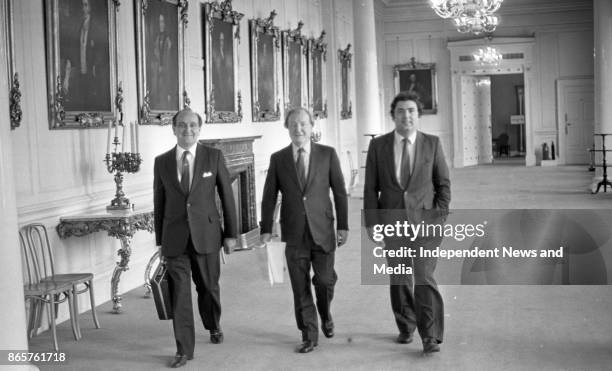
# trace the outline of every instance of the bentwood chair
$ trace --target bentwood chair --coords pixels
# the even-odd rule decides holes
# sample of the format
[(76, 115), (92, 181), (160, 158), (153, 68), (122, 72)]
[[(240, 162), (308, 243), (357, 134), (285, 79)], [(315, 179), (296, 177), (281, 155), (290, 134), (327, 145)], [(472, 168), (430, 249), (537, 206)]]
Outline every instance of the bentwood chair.
[(68, 302), (72, 328), (75, 339), (78, 340), (78, 334), (75, 327), (73, 316), (73, 290), (71, 282), (59, 282), (51, 280), (42, 281), (41, 277), (46, 277), (41, 264), (43, 257), (26, 242), (27, 238), (23, 229), (19, 233), (19, 238), (22, 251), (22, 257), (25, 262), (25, 267), (28, 275), (24, 277), (24, 295), (26, 302), (29, 298), (31, 304), (27, 332), (28, 338), (32, 338), (40, 326), (40, 322), (44, 305), (47, 306), (48, 321), (51, 331), (54, 349), (56, 352), (59, 351), (55, 323), (58, 303)]
[(71, 319), (73, 322), (77, 340), (81, 338), (81, 333), (78, 318), (79, 312), (77, 295), (89, 291), (92, 316), (96, 328), (101, 328), (97, 316), (94, 296), (93, 281), (93, 273), (65, 273), (59, 274), (55, 272), (53, 253), (46, 228), (43, 224), (37, 223), (32, 223), (21, 228), (27, 239), (27, 243), (33, 251), (37, 251), (41, 257), (40, 264), (40, 270), (44, 273), (41, 278), (41, 282), (55, 282), (59, 284), (69, 284), (74, 297), (74, 303), (71, 314)]

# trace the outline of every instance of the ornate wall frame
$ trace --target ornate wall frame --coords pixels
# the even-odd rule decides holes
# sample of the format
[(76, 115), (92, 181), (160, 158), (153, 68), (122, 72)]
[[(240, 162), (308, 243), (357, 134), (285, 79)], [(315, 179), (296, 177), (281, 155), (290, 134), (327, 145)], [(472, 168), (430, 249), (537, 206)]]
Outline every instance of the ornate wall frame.
[(183, 107), (187, 107), (190, 103), (185, 87), (185, 43), (184, 39), (185, 31), (188, 21), (188, 0), (139, 0), (135, 8), (137, 51), (139, 124), (169, 125), (174, 114)]
[[(394, 75), (395, 94), (407, 91), (412, 89), (420, 95), (423, 106), (423, 114), (437, 114), (437, 104), (438, 100), (437, 93), (437, 81), (435, 63), (418, 63), (413, 56), (409, 63), (397, 65), (393, 67)], [(411, 81), (413, 74), (415, 76), (414, 85)]]
[(352, 63), (352, 53), (350, 53), (351, 44), (349, 43), (345, 49), (338, 49), (338, 57), (340, 65), (340, 106), (341, 110), (340, 115), (341, 119), (348, 119), (352, 117), (352, 103), (350, 97), (350, 83)]
[(279, 28), (273, 25), (274, 18), (277, 14), (274, 9), (267, 19), (258, 18), (249, 20), (251, 55), (252, 113), (254, 122), (274, 121), (278, 121), (280, 117), (279, 70), (280, 62), (280, 33)]
[(326, 90), (324, 86), (326, 79), (326, 65), (327, 43), (323, 41), (327, 32), (323, 31), (318, 39), (308, 39), (308, 59), (309, 107), (315, 119), (327, 118), (327, 101)]
[[(205, 110), (207, 123), (233, 123), (242, 121), (242, 99), (239, 87), (239, 55), (238, 50), (240, 39), (240, 21), (244, 15), (232, 9), (232, 0), (227, 0), (220, 2), (216, 1), (202, 4), (202, 10), (205, 69), (205, 91), (206, 99)], [(229, 38), (231, 42), (224, 41)]]
[(308, 109), (307, 59), (308, 47), (307, 37), (301, 35), (301, 30), (304, 24), (301, 20), (295, 30), (286, 30), (281, 32), (282, 44), (283, 68), (283, 86), (285, 111), (300, 106)]
[(103, 126), (105, 121), (116, 120), (118, 111), (115, 102), (123, 99), (118, 89), (116, 13), (119, 9), (120, 0), (95, 1), (91, 0), (87, 3), (81, 1), (45, 0), (46, 48), (49, 129), (79, 129)]
[(9, 99), (10, 127), (12, 131), (21, 125), (22, 118), (21, 101), (21, 94), (18, 74), (16, 70), (14, 51), (13, 9), (13, 0), (2, 0), (0, 3), (0, 19), (5, 20), (2, 34), (4, 35), (4, 43), (6, 50), (7, 75), (9, 84)]

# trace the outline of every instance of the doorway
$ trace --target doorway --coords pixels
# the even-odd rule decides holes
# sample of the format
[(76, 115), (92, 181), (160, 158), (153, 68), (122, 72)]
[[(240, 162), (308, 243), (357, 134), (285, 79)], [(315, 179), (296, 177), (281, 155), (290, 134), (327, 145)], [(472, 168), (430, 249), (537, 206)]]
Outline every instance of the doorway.
[(504, 163), (510, 163), (525, 166), (525, 149), (526, 145), (525, 134), (525, 119), (524, 76), (521, 72), (512, 74), (507, 74), (491, 75), (491, 129), (493, 140), (493, 150), (494, 162), (499, 164)]
[(559, 80), (557, 83), (557, 112), (559, 139), (559, 154), (560, 162), (567, 164), (580, 165), (589, 163), (590, 159), (587, 149), (593, 147), (594, 119), (594, 83), (592, 79), (575, 79), (571, 80)]

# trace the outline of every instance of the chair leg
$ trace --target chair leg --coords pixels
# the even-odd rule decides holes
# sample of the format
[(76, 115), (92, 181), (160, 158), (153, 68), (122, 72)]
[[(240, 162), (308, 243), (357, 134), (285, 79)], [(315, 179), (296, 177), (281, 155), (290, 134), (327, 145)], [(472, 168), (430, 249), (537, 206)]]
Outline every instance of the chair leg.
[(73, 334), (76, 341), (80, 340), (80, 333), (79, 335), (77, 320), (75, 314), (75, 305), (74, 301), (75, 297), (72, 290), (65, 292), (65, 294), (68, 299), (69, 308), (70, 320), (71, 325)]
[(73, 306), (72, 304), (71, 320), (73, 317), (73, 333), (76, 331), (77, 338), (75, 339), (78, 340), (82, 337), (80, 329), (79, 320), (79, 311), (78, 298), (77, 289), (76, 285), (73, 285), (72, 292), (71, 297), (72, 295), (72, 300)]
[(95, 326), (98, 330), (100, 327), (100, 325), (98, 320), (96, 311), (95, 300), (93, 284), (93, 279), (89, 281), (89, 288), (90, 298), (91, 310)]
[(52, 336), (54, 349), (57, 352), (59, 352), (59, 348), (57, 338), (55, 318), (56, 317), (55, 304), (56, 304), (55, 299), (56, 295), (49, 295), (50, 299), (48, 307), (49, 307), (48, 313), (49, 321), (49, 325), (51, 329)]
[(27, 335), (30, 340), (33, 336), (36, 329), (37, 331), (37, 325), (36, 327), (37, 321), (37, 316), (39, 309), (38, 310), (39, 305), (38, 301), (32, 298), (29, 299), (30, 303), (30, 310), (28, 323), (27, 328)]
[(36, 308), (37, 307), (35, 320), (33, 332), (33, 336), (37, 334), (38, 330), (41, 326), (41, 325), (45, 303), (43, 302), (37, 302)]

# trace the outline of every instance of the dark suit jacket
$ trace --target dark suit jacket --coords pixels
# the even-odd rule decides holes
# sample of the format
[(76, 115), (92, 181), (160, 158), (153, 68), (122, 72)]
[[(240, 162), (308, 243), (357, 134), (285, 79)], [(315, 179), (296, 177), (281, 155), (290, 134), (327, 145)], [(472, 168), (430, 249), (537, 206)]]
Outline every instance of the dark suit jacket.
[[(178, 179), (176, 152), (176, 146), (168, 152), (156, 157), (154, 167), (154, 209), (156, 244), (162, 246), (162, 255), (169, 257), (177, 256), (183, 252), (187, 245), (187, 238), (191, 235), (195, 251), (202, 254), (218, 251), (222, 245), (223, 238), (237, 238), (237, 217), (230, 179), (221, 151), (198, 144), (195, 161), (193, 178), (189, 194), (185, 194), (181, 189)], [(221, 218), (217, 210), (215, 199), (217, 189), (223, 211), (224, 228), (221, 227)]]
[(292, 151), (291, 145), (275, 153), (271, 157), (262, 199), (262, 233), (272, 233), (273, 218), (278, 192), (282, 192), (281, 216), (280, 220), (282, 240), (289, 245), (301, 244), (306, 223), (308, 223), (314, 242), (328, 252), (334, 250), (336, 246), (334, 223), (334, 215), (329, 193), (331, 187), (334, 200), (338, 230), (348, 230), (348, 203), (344, 180), (338, 157), (334, 149), (328, 146), (312, 143), (309, 161), (309, 171), (304, 191), (300, 187)]
[(451, 197), (449, 172), (439, 138), (435, 136), (418, 132), (415, 143), (415, 152), (414, 167), (406, 190), (402, 189), (396, 177), (394, 154), (394, 131), (373, 139), (369, 146), (366, 163), (366, 170), (364, 190), (364, 206), (367, 227), (384, 222), (379, 219), (380, 213), (369, 212), (368, 210), (383, 209), (448, 209)]

